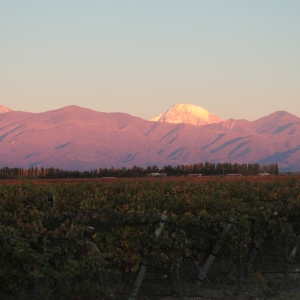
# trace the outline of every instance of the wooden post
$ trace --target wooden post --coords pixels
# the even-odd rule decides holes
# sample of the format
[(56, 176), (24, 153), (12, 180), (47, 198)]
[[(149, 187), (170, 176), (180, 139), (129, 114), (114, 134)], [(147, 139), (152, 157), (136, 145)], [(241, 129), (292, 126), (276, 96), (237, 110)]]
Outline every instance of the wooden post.
[(83, 254), (86, 253), (87, 249), (87, 244), (92, 241), (91, 240), (94, 232), (94, 227), (91, 227), (87, 226), (84, 231), (83, 236), (84, 243), (81, 247), (77, 252), (75, 256), (78, 260), (82, 258)]
[(197, 279), (195, 283), (195, 287), (197, 287), (201, 285), (203, 283), (207, 273), (215, 259), (217, 254), (221, 248), (224, 237), (225, 237), (233, 225), (235, 221), (235, 219), (230, 217), (228, 221), (228, 223), (226, 227), (222, 233), (221, 238), (217, 241), (215, 249), (211, 252), (206, 262), (203, 267), (200, 271), (198, 275)]
[(298, 245), (296, 245), (292, 250), (290, 256), (289, 257), (289, 261), (292, 261), (297, 253), (298, 247)]
[(175, 269), (170, 269), (171, 278), (172, 286), (172, 287), (174, 290), (175, 292), (177, 289), (176, 279), (175, 276), (176, 278), (175, 273)]
[(179, 268), (176, 268), (175, 272), (175, 276), (178, 290), (178, 295), (180, 300), (183, 300), (184, 299), (183, 296), (181, 283), (180, 281)]
[(53, 193), (52, 201), (53, 199), (53, 208), (55, 205), (56, 197)]
[(260, 249), (260, 248), (264, 241), (263, 237), (265, 236), (268, 227), (268, 223), (265, 223), (261, 229), (258, 237), (255, 244), (254, 243), (253, 248), (250, 252), (250, 255), (248, 263), (247, 272), (248, 275), (251, 271), (252, 267), (252, 265), (256, 256)]
[[(288, 275), (289, 271), (289, 265), (294, 259), (298, 251), (299, 245), (300, 244), (296, 244), (292, 250), (290, 254), (290, 256), (289, 254), (288, 257), (286, 253), (286, 277)], [(286, 245), (286, 252), (288, 248), (287, 247)], [(299, 235), (298, 238), (300, 237)]]
[(244, 260), (242, 256), (239, 256), (238, 259), (238, 272), (239, 276), (238, 285), (238, 290), (240, 291), (242, 288), (243, 279), (244, 273)]
[[(299, 247), (299, 244), (297, 243), (292, 250), (290, 255), (289, 257), (289, 261), (292, 261), (296, 255)], [(298, 240), (300, 237), (300, 235), (298, 235)]]
[(88, 225), (85, 229), (84, 233), (83, 234), (83, 238), (85, 243), (88, 242), (90, 242), (94, 232), (94, 227), (90, 227)]
[[(129, 296), (128, 300), (134, 300), (137, 295), (139, 289), (145, 275), (149, 262), (147, 257), (144, 257), (143, 261), (141, 265), (138, 273), (136, 278), (132, 289)], [(162, 214), (160, 221), (159, 226), (155, 231), (155, 235), (158, 237), (160, 234), (164, 226), (164, 224), (167, 218), (166, 211)]]
[(287, 277), (289, 272), (289, 255), (288, 251), (289, 251), (287, 244), (285, 247), (285, 254), (286, 264), (286, 268), (285, 277)]
[(277, 214), (279, 213), (275, 212), (274, 213), (270, 215), (269, 220), (263, 224), (261, 228), (257, 239), (255, 245), (254, 243), (253, 249), (250, 253), (250, 255), (248, 265), (246, 271), (247, 272), (246, 275), (250, 273), (251, 271), (252, 265), (257, 254), (260, 250), (260, 248), (264, 241), (264, 238), (267, 232), (270, 219), (275, 218), (279, 215)]

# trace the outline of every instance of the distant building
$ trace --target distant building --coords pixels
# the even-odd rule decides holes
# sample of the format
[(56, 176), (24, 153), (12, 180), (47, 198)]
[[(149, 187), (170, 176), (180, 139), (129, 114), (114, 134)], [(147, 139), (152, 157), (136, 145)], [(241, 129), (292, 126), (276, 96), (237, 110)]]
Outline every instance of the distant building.
[(151, 172), (150, 177), (160, 177), (160, 173), (152, 173)]
[(264, 173), (259, 173), (258, 176), (269, 176), (269, 173), (263, 172)]
[(243, 176), (242, 175), (241, 173), (232, 173), (230, 174), (226, 174), (226, 176), (233, 177)]
[(165, 173), (152, 173), (151, 172), (150, 177), (167, 177), (167, 174)]

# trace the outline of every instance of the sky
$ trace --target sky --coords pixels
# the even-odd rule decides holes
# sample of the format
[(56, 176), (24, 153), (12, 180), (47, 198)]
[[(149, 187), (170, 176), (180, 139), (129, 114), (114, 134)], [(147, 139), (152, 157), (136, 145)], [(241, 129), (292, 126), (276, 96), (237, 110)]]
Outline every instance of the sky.
[(152, 118), (179, 102), (196, 104), (224, 119), (232, 118), (254, 120), (279, 110), (285, 110), (300, 117), (300, 0), (294, 0), (225, 0), (198, 0), (180, 1), (174, 0), (128, 1), (28, 0), (0, 0), (0, 104), (15, 110), (40, 112), (59, 108), (73, 104), (103, 112), (123, 112), (146, 119)]

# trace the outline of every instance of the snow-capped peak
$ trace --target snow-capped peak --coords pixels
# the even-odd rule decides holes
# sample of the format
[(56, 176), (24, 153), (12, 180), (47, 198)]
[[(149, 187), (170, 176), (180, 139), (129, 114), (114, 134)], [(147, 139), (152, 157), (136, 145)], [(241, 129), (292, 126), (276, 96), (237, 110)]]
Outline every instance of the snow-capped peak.
[(4, 113), (12, 111), (10, 108), (0, 105), (0, 113)]
[(200, 126), (203, 125), (222, 122), (223, 120), (210, 112), (199, 106), (191, 104), (178, 103), (173, 106), (167, 111), (152, 119), (150, 121), (164, 122), (171, 123), (187, 123)]

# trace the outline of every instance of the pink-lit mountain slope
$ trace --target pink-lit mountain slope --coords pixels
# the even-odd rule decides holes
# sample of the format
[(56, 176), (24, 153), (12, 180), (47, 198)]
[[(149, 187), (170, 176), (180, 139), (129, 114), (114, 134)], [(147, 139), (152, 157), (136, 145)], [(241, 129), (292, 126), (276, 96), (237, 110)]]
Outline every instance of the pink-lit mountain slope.
[[(223, 132), (233, 132), (248, 133), (252, 135), (258, 135), (262, 137), (265, 136), (268, 140), (269, 149), (274, 153), (257, 161), (262, 164), (274, 163), (276, 162), (280, 163), (281, 168), (288, 170), (300, 170), (300, 118), (285, 111), (279, 111), (251, 122), (244, 120), (236, 120), (230, 119), (220, 123), (207, 125), (204, 127)], [(272, 143), (274, 147), (271, 147)]]
[(170, 123), (184, 123), (196, 125), (200, 126), (203, 125), (221, 122), (223, 120), (210, 112), (199, 106), (194, 105), (190, 104), (177, 103), (176, 105), (172, 106), (169, 110), (150, 120), (150, 121), (154, 121)]
[(264, 117), (252, 122), (256, 128), (256, 132), (260, 134), (273, 135), (282, 135), (284, 136), (293, 134), (300, 131), (300, 118), (287, 112), (283, 111), (279, 111)]
[(0, 114), (3, 113), (9, 112), (12, 111), (11, 109), (2, 105), (0, 105)]
[[(11, 112), (0, 115), (0, 167), (6, 166), (13, 167), (56, 167), (64, 169), (87, 170), (101, 167), (142, 166), (153, 165), (157, 166), (196, 163), (201, 161), (250, 163), (255, 162), (267, 163), (278, 162), (280, 167), (290, 171), (300, 169), (300, 132), (298, 127), (300, 119), (294, 116), (292, 120), (294, 124), (283, 130), (276, 129), (280, 126), (285, 126), (284, 122), (290, 123), (290, 119), (285, 114), (280, 117), (280, 112), (266, 117), (253, 122), (242, 120), (232, 120), (224, 121), (221, 127), (211, 128), (221, 124), (212, 124), (204, 126), (197, 126), (183, 123), (179, 124), (148, 121), (122, 113), (102, 113), (74, 106), (59, 109), (42, 113)], [(271, 123), (275, 129), (261, 133), (260, 129)], [(275, 119), (279, 124), (276, 128)], [(289, 130), (293, 125), (294, 131)]]
[(205, 128), (210, 128), (208, 129), (215, 130), (225, 132), (234, 132), (254, 134), (256, 133), (255, 128), (256, 130), (256, 126), (252, 122), (245, 120), (241, 119), (241, 120), (228, 119), (228, 120), (218, 123), (205, 125)]

